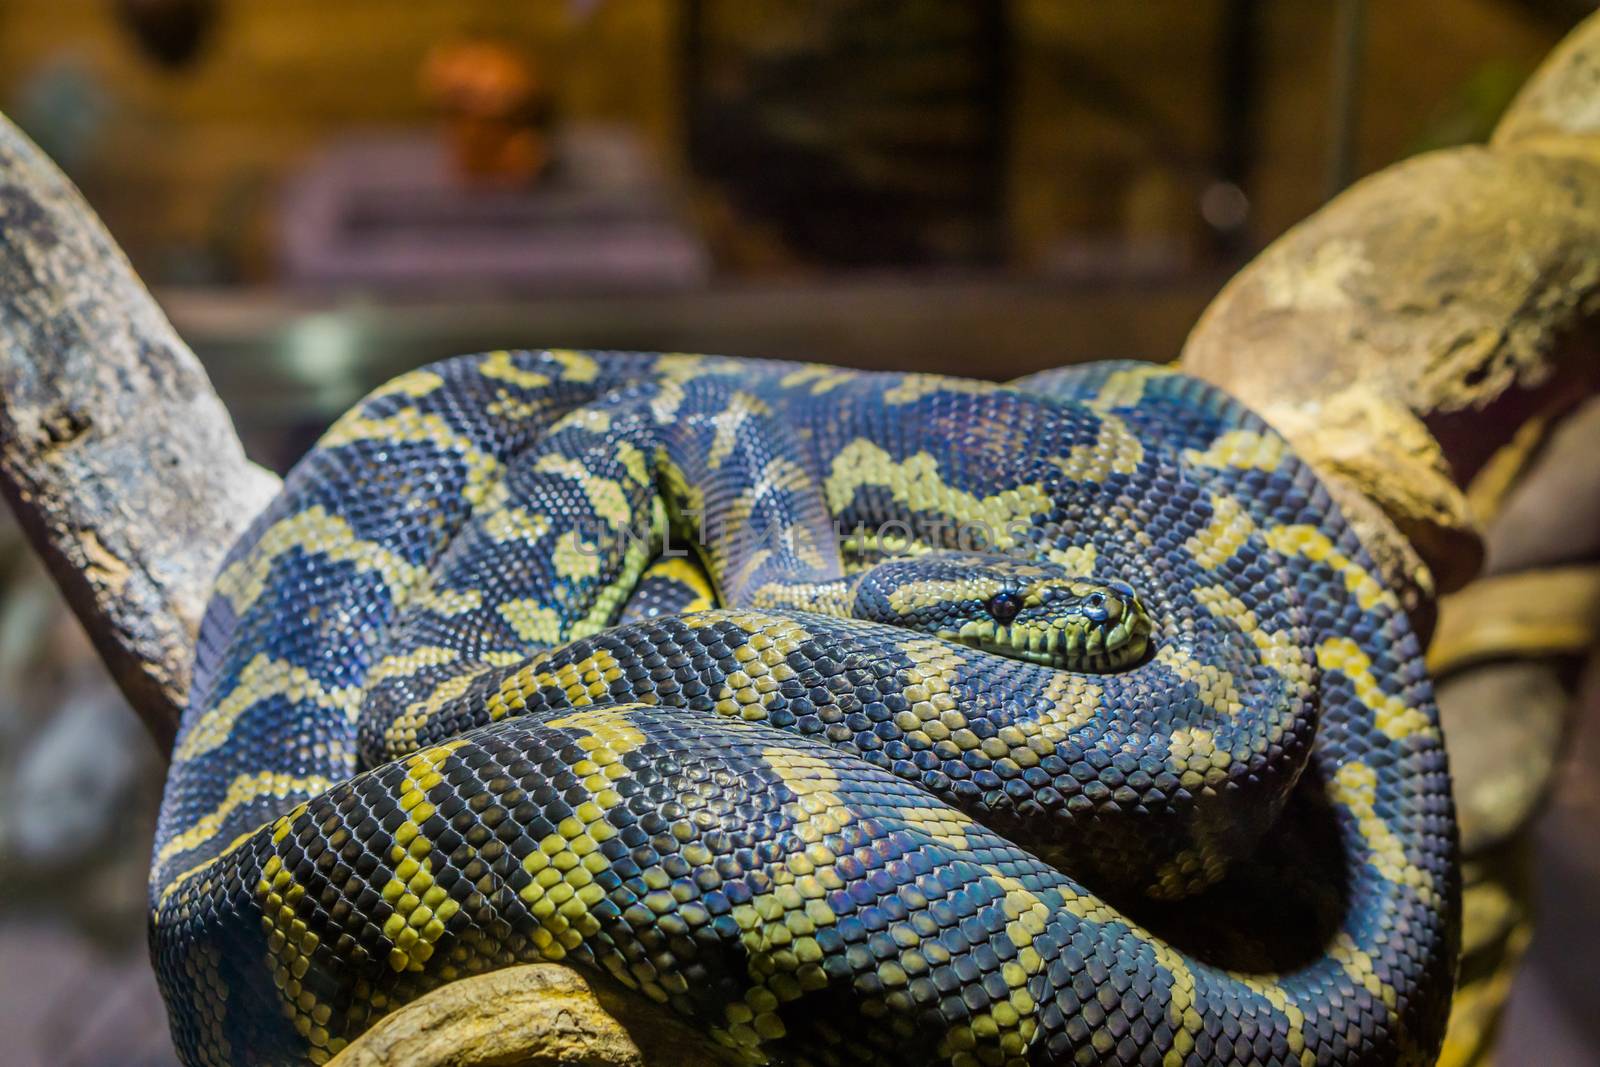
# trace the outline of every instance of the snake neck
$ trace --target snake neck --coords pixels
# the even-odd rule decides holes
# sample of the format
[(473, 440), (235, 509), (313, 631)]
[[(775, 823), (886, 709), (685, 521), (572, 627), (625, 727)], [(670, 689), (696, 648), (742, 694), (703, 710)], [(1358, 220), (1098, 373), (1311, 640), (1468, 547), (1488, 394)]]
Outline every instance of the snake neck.
[(795, 581), (775, 580), (766, 582), (750, 591), (739, 606), (762, 610), (791, 609), (842, 618), (854, 618), (857, 593), (862, 579), (860, 575), (813, 581)]

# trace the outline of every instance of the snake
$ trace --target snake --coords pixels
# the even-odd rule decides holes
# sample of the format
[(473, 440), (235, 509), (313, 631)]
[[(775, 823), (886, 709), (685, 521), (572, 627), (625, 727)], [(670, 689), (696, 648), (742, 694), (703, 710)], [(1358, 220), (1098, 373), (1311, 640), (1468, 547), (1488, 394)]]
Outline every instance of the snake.
[(1112, 361), (1045, 371), (1011, 383), (708, 356), (548, 350), (458, 356), (399, 376), (335, 421), (224, 560), (196, 640), (193, 679), (163, 796), (150, 876), (151, 954), (184, 1064), (324, 1064), (384, 1016), (450, 982), (523, 963), (554, 962), (697, 1029), (718, 1062), (808, 1064), (1431, 1064), (1442, 1041), (1459, 941), (1459, 880), (1448, 764), (1417, 634), (1325, 484), (1269, 425), (1216, 387), (1163, 366)]

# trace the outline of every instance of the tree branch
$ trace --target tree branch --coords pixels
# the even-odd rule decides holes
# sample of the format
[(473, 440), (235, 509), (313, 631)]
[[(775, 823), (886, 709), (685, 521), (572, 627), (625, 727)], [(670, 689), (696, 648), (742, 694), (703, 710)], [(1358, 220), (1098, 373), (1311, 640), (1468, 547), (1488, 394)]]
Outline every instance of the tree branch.
[(1514, 102), (1489, 147), (1462, 147), (1407, 160), (1368, 177), (1277, 240), (1228, 284), (1199, 321), (1182, 352), (1183, 369), (1223, 386), (1272, 421), (1331, 482), (1363, 538), (1425, 632), (1434, 596), (1462, 586), (1482, 565), (1481, 533), (1463, 492), (1469, 481), (1523, 424), (1565, 408), (1600, 385), (1600, 270), (1594, 254), (1600, 239), (1600, 18), (1592, 16), (1564, 41)]
[(187, 692), (194, 635), (223, 552), (276, 490), (277, 478), (247, 462), (228, 415), (197, 360), (175, 333), (77, 190), (21, 132), (0, 115), (0, 489), (131, 704), (163, 747), (170, 746)]

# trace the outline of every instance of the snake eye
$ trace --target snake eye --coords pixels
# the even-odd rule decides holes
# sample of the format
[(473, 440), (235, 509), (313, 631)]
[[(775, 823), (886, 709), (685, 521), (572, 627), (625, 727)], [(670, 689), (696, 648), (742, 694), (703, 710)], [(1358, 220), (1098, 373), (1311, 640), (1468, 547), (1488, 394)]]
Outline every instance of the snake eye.
[(998, 623), (1005, 624), (1010, 622), (1018, 615), (1022, 608), (1022, 599), (1012, 592), (1000, 592), (991, 597), (987, 605), (988, 612)]
[(1093, 609), (1103, 608), (1107, 599), (1104, 594), (1100, 592), (1095, 592), (1086, 597), (1084, 601), (1085, 605)]

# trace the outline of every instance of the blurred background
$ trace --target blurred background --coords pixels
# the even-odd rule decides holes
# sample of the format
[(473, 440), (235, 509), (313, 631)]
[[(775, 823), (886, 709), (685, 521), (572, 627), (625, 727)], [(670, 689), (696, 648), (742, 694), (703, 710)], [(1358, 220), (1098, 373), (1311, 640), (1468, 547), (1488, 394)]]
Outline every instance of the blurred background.
[[(477, 349), (524, 345), (709, 351), (1009, 378), (1038, 368), (1096, 358), (1172, 359), (1206, 301), (1251, 254), (1359, 176), (1426, 149), (1481, 140), (1534, 65), (1595, 4), (1564, 0), (1167, 0), (1115, 5), (1083, 0), (524, 0), (0, 0), (0, 104), (78, 183), (212, 375), (255, 460), (283, 471), (339, 411), (382, 380), (426, 360)], [(7, 520), (0, 522), (0, 1050), (0, 1064), (163, 1064), (174, 1063), (144, 949), (144, 874), (163, 764)], [(1580, 1062), (1591, 1002), (1573, 963), (1572, 937), (1600, 938), (1581, 885), (1600, 876), (1600, 794), (1569, 765), (1539, 835), (1567, 878), (1542, 883), (1544, 918), (1501, 1040), (1553, 1063)], [(1591, 684), (1577, 747), (1600, 758), (1600, 703)]]

